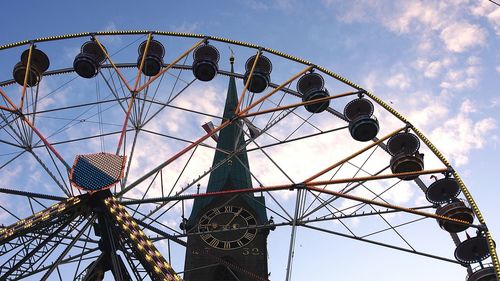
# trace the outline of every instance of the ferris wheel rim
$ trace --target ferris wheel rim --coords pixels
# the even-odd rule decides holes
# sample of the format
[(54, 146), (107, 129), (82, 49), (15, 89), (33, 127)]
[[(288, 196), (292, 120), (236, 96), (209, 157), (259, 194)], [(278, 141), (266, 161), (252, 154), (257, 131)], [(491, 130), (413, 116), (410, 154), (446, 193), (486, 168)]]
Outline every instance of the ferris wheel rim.
[[(262, 47), (254, 44), (213, 36), (207, 36), (199, 34), (158, 31), (144, 31), (116, 31), (88, 32), (64, 35), (38, 38), (39, 39), (21, 41), (0, 46), (1, 50), (37, 43), (83, 37), (92, 36), (108, 36), (131, 35), (146, 35), (151, 34), (163, 36), (198, 38), (232, 44), (264, 51), (304, 65), (310, 65), (321, 72), (350, 86), (360, 91), (359, 93), (366, 95), (397, 118), (407, 124), (435, 155), (449, 170), (449, 171), (457, 181), (462, 192), (474, 211), (479, 221), (485, 228), (485, 234), (495, 268), (500, 268), (494, 247), (492, 245), (494, 244), (491, 235), (487, 229), (484, 219), (478, 207), (467, 188), (455, 169), (453, 169), (448, 161), (422, 132), (411, 124), (405, 117), (389, 105), (375, 95), (343, 77), (320, 66), (315, 65), (310, 62), (272, 49)], [(50, 70), (46, 75), (54, 75), (74, 71), (71, 69)], [(243, 74), (231, 74), (229, 71), (219, 70), (218, 74), (233, 76), (242, 80)], [(0, 86), (6, 86), (14, 82), (10, 80), (0, 82)], [(287, 92), (297, 96), (301, 95), (297, 92), (287, 88)], [(131, 67), (136, 66), (123, 64), (117, 67)], [(177, 65), (172, 67), (181, 69), (187, 66), (182, 65), (178, 66)]]

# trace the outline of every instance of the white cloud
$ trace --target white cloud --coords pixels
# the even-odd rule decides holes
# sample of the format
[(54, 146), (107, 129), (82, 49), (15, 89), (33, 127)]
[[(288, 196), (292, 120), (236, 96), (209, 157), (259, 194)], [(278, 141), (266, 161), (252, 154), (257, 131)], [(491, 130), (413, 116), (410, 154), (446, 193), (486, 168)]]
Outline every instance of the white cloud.
[(442, 57), (444, 58), (433, 60), (428, 60), (424, 58), (417, 59), (414, 64), (417, 69), (423, 71), (423, 75), (428, 78), (435, 78), (442, 73), (444, 69), (448, 67), (452, 64), (454, 60), (452, 58), (448, 57)]
[(465, 22), (458, 22), (450, 25), (443, 29), (440, 36), (448, 50), (459, 53), (467, 50), (474, 47), (484, 45), (486, 41), (486, 33), (484, 29), (477, 25), (475, 25)]
[(275, 9), (283, 11), (289, 11), (296, 8), (300, 3), (299, 1), (295, 0), (269, 0), (265, 1), (261, 0), (244, 0), (243, 2), (244, 4), (252, 9), (257, 10), (264, 10)]
[(264, 2), (259, 1), (255, 0), (245, 0), (244, 3), (246, 5), (255, 10), (268, 10), (269, 8), (268, 4), (267, 4)]
[(446, 156), (457, 166), (465, 165), (468, 161), (471, 150), (483, 148), (486, 142), (490, 132), (494, 130), (497, 126), (496, 121), (492, 118), (484, 118), (477, 121), (472, 118), (471, 113), (476, 111), (472, 101), (466, 99), (462, 104), (459, 112), (457, 115), (450, 118), (438, 127), (434, 129), (430, 135), (430, 138), (435, 142), (436, 146)]
[(500, 30), (500, 8), (496, 7), (487, 1), (483, 1), (475, 6), (467, 1), (427, 1), (423, 0), (413, 1), (375, 1), (359, 0), (346, 2), (335, 0), (324, 0), (323, 5), (334, 9), (337, 19), (347, 23), (356, 22), (377, 22), (392, 32), (399, 34), (409, 34), (417, 40), (416, 47), (422, 54), (438, 51), (441, 44), (448, 52), (457, 53), (467, 51), (475, 47), (485, 45), (487, 31), (473, 22), (474, 18), (470, 18), (470, 14), (480, 17), (485, 17), (498, 34)]
[(460, 113), (467, 114), (476, 112), (477, 110), (475, 106), (471, 100), (468, 99), (463, 102), (462, 103), (460, 109)]
[(490, 102), (490, 107), (493, 108), (494, 108), (500, 105), (500, 98), (496, 97), (495, 97), (491, 99)]
[(435, 123), (446, 118), (449, 114), (449, 107), (447, 103), (447, 99), (442, 97), (436, 97), (430, 93), (417, 93), (409, 97), (407, 106), (411, 109), (407, 115), (409, 120), (418, 128), (424, 128), (430, 126), (435, 125)]
[(496, 32), (497, 35), (500, 35), (500, 7), (499, 7), (488, 1), (478, 1), (476, 6), (472, 7), (471, 7), (470, 11), (471, 9), (472, 14), (481, 17), (485, 17), (492, 26)]
[(440, 28), (443, 24), (444, 18), (447, 18), (440, 13), (440, 8), (438, 3), (425, 3), (417, 1), (403, 1), (405, 2), (400, 2), (394, 10), (395, 13), (390, 16), (383, 16), (383, 22), (390, 30), (399, 33), (406, 33), (418, 26), (423, 26), (435, 30)]
[(411, 84), (411, 80), (410, 79), (406, 74), (402, 73), (398, 73), (388, 78), (387, 82), (386, 80), (386, 85), (392, 88), (403, 90), (404, 90), (408, 89)]
[(498, 66), (495, 68), (498, 73), (500, 74), (500, 66)]
[[(115, 36), (100, 36), (99, 39), (103, 44), (106, 47), (117, 45), (120, 45), (122, 41), (122, 38), (123, 37), (114, 35)], [(104, 27), (104, 31), (108, 31), (107, 32), (111, 31), (115, 31), (119, 30), (119, 29), (114, 22), (111, 21)]]
[(194, 33), (197, 31), (200, 25), (199, 23), (195, 22), (183, 22), (182, 24), (178, 25), (174, 25), (170, 26), (171, 30), (173, 30), (177, 32)]
[(448, 89), (461, 90), (471, 88), (477, 85), (479, 80), (480, 68), (477, 66), (469, 66), (464, 69), (459, 69), (449, 70), (446, 74), (443, 81), (441, 82), (440, 87), (444, 89)]
[(473, 56), (469, 56), (466, 61), (467, 66), (462, 69), (448, 67), (446, 74), (440, 85), (440, 87), (444, 89), (461, 90), (468, 89), (476, 86), (480, 79), (480, 75), (481, 69), (479, 65), (480, 61), (479, 57)]
[(378, 78), (378, 74), (374, 71), (372, 71), (363, 77), (363, 81), (362, 82), (366, 89), (370, 91), (374, 91), (375, 87), (377, 87), (380, 80)]

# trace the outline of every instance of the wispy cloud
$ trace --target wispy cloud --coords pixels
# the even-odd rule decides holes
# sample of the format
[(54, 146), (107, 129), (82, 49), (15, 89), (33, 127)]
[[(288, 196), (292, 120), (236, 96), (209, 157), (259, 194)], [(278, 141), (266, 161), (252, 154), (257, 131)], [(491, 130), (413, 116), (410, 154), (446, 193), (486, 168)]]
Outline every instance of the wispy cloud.
[(485, 30), (477, 25), (464, 22), (458, 22), (450, 25), (443, 29), (441, 33), (440, 32), (440, 37), (449, 51), (460, 53), (477, 46), (485, 45), (486, 39), (486, 34)]
[(496, 121), (490, 117), (477, 120), (472, 119), (472, 115), (477, 109), (470, 100), (465, 100), (462, 104), (459, 113), (445, 121), (440, 127), (434, 129), (430, 135), (431, 138), (440, 149), (446, 155), (458, 166), (465, 165), (468, 161), (471, 150), (480, 149), (485, 145), (491, 135), (490, 134), (497, 126)]
[(497, 6), (488, 1), (478, 1), (475, 6), (471, 7), (470, 9), (472, 13), (473, 14), (479, 17), (485, 17), (496, 32), (497, 35), (500, 35), (500, 7)]
[(173, 25), (169, 26), (172, 31), (190, 33), (194, 33), (199, 29), (200, 25), (200, 23), (196, 22), (182, 22), (181, 24), (177, 25)]

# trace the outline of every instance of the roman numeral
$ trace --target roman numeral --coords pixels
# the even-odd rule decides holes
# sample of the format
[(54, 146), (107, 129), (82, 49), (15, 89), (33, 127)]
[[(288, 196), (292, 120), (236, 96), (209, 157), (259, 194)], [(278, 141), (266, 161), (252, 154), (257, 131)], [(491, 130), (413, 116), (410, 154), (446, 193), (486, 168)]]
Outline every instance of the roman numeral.
[(231, 212), (232, 212), (232, 206), (225, 206), (224, 208), (224, 212), (228, 213)]
[(255, 237), (255, 234), (248, 232), (246, 234), (245, 232), (244, 238), (248, 238), (246, 239), (251, 240)]
[(217, 247), (219, 243), (219, 241), (217, 239), (213, 238), (209, 243), (209, 245), (213, 247)]

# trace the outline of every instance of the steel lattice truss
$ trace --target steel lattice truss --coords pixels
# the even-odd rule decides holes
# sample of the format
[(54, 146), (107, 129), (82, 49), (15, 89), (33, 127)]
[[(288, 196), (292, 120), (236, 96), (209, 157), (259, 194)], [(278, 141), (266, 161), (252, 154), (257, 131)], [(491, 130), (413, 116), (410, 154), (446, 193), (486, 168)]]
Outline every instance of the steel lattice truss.
[[(250, 230), (269, 235), (269, 243), (282, 244), (279, 251), (242, 246), (235, 250), (243, 256), (266, 255), (271, 262), (279, 255), (284, 279), (289, 280), (315, 264), (299, 255), (300, 247), (317, 246), (323, 237), (339, 237), (381, 247), (449, 266), (460, 272), (463, 267), (450, 253), (471, 235), (484, 238), (492, 270), (498, 274), (500, 269), (493, 241), (479, 209), (457, 173), (427, 138), (404, 117), (376, 96), (350, 81), (322, 67), (268, 48), (217, 37), (169, 32), (130, 31), (86, 33), (44, 38), (0, 46), (3, 52), (24, 50), (28, 58), (18, 64), (28, 69), (37, 68), (37, 61), (31, 66), (31, 56), (44, 47), (55, 53), (63, 51), (49, 44), (65, 42), (71, 47), (80, 46), (84, 37), (101, 57), (92, 79), (85, 80), (73, 73), (75, 68), (67, 65), (43, 72), (35, 84), (27, 74), (20, 81), (0, 79), (0, 170), (2, 182), (0, 188), (0, 280), (38, 279), (45, 280), (103, 280), (105, 274), (117, 280), (182, 280), (185, 254), (207, 256), (213, 263), (205, 267), (221, 267), (238, 280), (267, 280), (276, 278), (257, 274), (244, 266), (222, 256), (216, 247), (188, 248), (188, 238)], [(188, 218), (194, 201), (217, 202), (220, 209), (239, 199), (266, 210), (268, 218), (245, 226), (228, 227), (191, 225)], [(232, 53), (222, 51), (224, 44), (234, 47), (243, 55), (253, 56), (244, 74), (236, 71), (233, 57), (230, 70), (215, 68), (222, 84), (204, 84), (193, 76), (196, 57), (191, 60), (188, 55), (209, 44), (218, 45), (221, 57), (232, 57)], [(461, 200), (478, 222), (433, 211), (449, 203), (400, 199), (398, 191), (410, 190), (423, 195), (437, 178), (453, 178), (465, 198)], [(375, 112), (380, 117), (381, 133), (367, 142), (354, 142), (349, 134), (353, 120), (338, 107), (355, 99), (368, 100), (376, 105)], [(420, 150), (432, 164), (416, 171), (394, 171), (390, 142), (395, 135), (411, 134), (423, 144)], [(207, 183), (212, 172), (231, 166), (243, 167), (253, 186), (237, 186), (229, 190), (208, 190)], [(257, 62), (261, 56), (271, 57), (280, 77), (268, 83), (266, 92), (259, 94), (250, 91), (250, 82), (259, 70)], [(156, 75), (145, 75), (146, 55), (149, 47), (168, 39), (181, 41), (177, 47), (168, 40), (167, 57), (173, 53), (175, 58), (161, 64)], [(318, 87), (323, 96), (308, 100), (299, 86), (296, 92), (291, 85), (304, 77), (319, 74), (325, 76), (325, 86)], [(225, 92), (228, 76), (230, 81), (243, 80), (231, 118), (223, 109), (228, 98), (210, 94), (218, 91)], [(229, 126), (239, 132), (233, 148), (225, 150), (218, 147), (218, 136)], [(431, 233), (440, 244), (434, 252), (415, 229), (421, 227)], [(469, 232), (449, 234), (439, 229), (437, 222), (465, 229)], [(320, 115), (303, 108), (329, 104)], [(479, 270), (470, 264), (464, 264), (470, 276), (486, 267), (481, 262)], [(298, 242), (300, 231), (313, 238)], [(129, 50), (142, 40), (138, 59), (136, 50)], [(249, 155), (250, 165), (240, 158), (242, 154)], [(293, 267), (297, 259), (308, 266)], [(214, 153), (224, 156), (212, 163)], [(93, 94), (68, 96), (68, 92)], [(409, 156), (418, 158), (418, 148)], [(443, 252), (444, 245), (452, 247), (449, 252)], [(328, 250), (330, 242), (319, 246)], [(44, 179), (35, 182), (31, 176)], [(78, 57), (85, 53), (83, 46)], [(366, 228), (356, 227), (361, 222)]]

